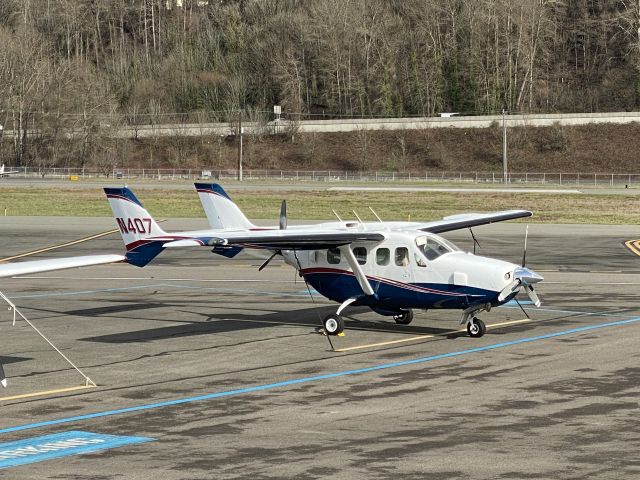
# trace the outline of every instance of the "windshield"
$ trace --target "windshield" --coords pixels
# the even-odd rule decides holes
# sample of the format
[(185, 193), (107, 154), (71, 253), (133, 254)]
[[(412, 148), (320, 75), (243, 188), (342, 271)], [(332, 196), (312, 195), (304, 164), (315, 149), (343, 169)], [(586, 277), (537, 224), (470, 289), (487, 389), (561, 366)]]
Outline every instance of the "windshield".
[(450, 242), (446, 242), (436, 238), (427, 236), (421, 236), (416, 238), (415, 242), (417, 247), (426, 258), (431, 261), (446, 253), (453, 251), (456, 249)]

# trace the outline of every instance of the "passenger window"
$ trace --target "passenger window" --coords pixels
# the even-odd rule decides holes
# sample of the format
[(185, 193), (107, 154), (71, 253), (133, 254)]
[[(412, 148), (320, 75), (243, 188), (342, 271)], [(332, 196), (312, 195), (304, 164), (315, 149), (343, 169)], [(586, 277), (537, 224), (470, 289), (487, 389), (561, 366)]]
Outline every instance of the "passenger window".
[(338, 248), (331, 248), (327, 250), (327, 262), (330, 264), (339, 264), (341, 260), (341, 254)]
[(409, 264), (409, 256), (408, 249), (405, 247), (398, 247), (395, 251), (395, 264), (398, 266), (408, 266)]
[(390, 260), (390, 250), (387, 248), (378, 248), (376, 251), (376, 262), (378, 265), (385, 266), (389, 264)]
[(360, 265), (362, 265), (366, 264), (367, 258), (367, 251), (365, 247), (357, 247), (352, 250), (357, 261)]

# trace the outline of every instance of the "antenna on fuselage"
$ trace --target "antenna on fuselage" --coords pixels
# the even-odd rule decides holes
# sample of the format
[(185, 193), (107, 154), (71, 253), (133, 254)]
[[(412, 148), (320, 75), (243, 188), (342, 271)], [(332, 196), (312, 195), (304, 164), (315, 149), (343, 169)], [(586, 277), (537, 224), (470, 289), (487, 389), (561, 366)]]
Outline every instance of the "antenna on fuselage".
[(336, 211), (332, 209), (332, 211), (333, 213), (340, 222), (343, 223), (343, 221), (340, 217), (336, 212)]
[(374, 210), (371, 206), (368, 206), (369, 209), (382, 225), (389, 229), (388, 225), (385, 224), (385, 223), (380, 217)]
[(357, 219), (361, 224), (363, 223), (361, 219), (358, 215), (355, 210), (352, 210), (352, 211)]

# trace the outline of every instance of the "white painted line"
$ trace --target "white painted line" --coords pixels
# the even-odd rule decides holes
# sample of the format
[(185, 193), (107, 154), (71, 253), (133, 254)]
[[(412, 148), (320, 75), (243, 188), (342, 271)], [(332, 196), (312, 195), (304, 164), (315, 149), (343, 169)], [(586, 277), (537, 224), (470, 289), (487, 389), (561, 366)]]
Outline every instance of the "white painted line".
[(461, 192), (484, 193), (532, 193), (555, 194), (580, 194), (584, 192), (573, 189), (546, 189), (524, 188), (460, 188), (424, 187), (335, 187), (331, 187), (326, 190), (333, 191), (371, 191), (394, 192)]
[(15, 280), (26, 279), (38, 279), (61, 280), (85, 280), (108, 281), (121, 281), (125, 280), (138, 281), (169, 281), (192, 282), (225, 283), (267, 283), (272, 284), (276, 283), (287, 284), (302, 283), (302, 281), (286, 280), (277, 280), (265, 279), (261, 280), (253, 279), (208, 279), (186, 278), (182, 278), (146, 277), (80, 277), (32, 275), (16, 277)]

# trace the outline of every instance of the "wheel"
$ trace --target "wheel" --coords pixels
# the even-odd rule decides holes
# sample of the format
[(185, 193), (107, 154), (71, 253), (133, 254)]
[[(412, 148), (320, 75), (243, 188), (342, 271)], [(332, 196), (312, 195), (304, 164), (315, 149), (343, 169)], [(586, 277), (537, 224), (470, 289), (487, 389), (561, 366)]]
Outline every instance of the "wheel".
[(410, 324), (412, 322), (413, 318), (413, 312), (412, 310), (408, 310), (404, 312), (404, 313), (392, 316), (397, 324), (406, 325)]
[(474, 317), (467, 325), (467, 331), (470, 337), (475, 338), (479, 338), (483, 336), (486, 332), (486, 326), (483, 321), (479, 319)]
[(344, 328), (344, 321), (342, 317), (338, 315), (334, 314), (333, 315), (329, 315), (324, 318), (323, 323), (324, 329), (327, 335), (337, 335), (343, 332)]

